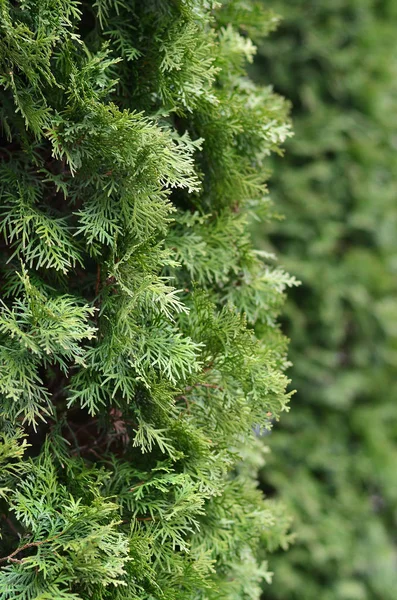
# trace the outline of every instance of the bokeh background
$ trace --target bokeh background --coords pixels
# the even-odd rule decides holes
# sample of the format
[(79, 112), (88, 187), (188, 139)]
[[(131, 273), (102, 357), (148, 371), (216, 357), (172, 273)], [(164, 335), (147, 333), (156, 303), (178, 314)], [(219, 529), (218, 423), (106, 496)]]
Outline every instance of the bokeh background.
[(272, 450), (261, 478), (263, 491), (284, 501), (293, 517), (296, 541), (286, 553), (281, 552), (270, 562), (275, 574), (273, 585), (265, 588), (265, 600), (395, 600), (397, 596), (397, 384), (397, 2), (393, 0), (277, 0), (265, 4), (283, 17), (279, 28), (259, 47), (252, 73), (260, 83), (273, 83), (275, 90), (291, 100), (295, 137), (287, 144), (285, 157), (275, 160), (270, 188), (275, 210), (286, 218), (256, 229), (257, 244), (268, 250), (267, 233), (282, 265), (303, 282), (299, 288), (290, 291), (283, 327), (291, 339), (290, 354), (293, 365), (289, 373), (297, 392), (291, 403), (291, 411), (265, 440)]

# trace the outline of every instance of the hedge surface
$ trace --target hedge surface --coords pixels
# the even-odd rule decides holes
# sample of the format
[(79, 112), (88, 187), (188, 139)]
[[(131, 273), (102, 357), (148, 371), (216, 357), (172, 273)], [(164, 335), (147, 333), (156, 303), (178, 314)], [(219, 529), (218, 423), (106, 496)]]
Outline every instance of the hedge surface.
[(397, 43), (396, 38), (397, 4), (389, 0), (341, 0), (282, 0), (273, 4), (284, 20), (275, 36), (261, 46), (255, 73), (258, 78), (274, 83), (276, 91), (291, 99), (295, 137), (287, 145), (285, 159), (276, 161), (270, 190), (277, 210), (287, 217), (272, 227), (272, 242), (284, 265), (303, 282), (289, 297), (285, 329), (291, 340), (291, 377), (298, 392), (291, 402), (291, 411), (271, 436), (272, 453), (263, 480), (264, 489), (284, 499), (293, 515), (297, 543), (277, 560), (274, 584), (264, 597), (282, 600), (394, 600), (397, 591), (396, 548), (397, 491), (396, 480), (397, 442), (397, 392), (396, 383), (397, 345), (397, 235), (397, 152)]

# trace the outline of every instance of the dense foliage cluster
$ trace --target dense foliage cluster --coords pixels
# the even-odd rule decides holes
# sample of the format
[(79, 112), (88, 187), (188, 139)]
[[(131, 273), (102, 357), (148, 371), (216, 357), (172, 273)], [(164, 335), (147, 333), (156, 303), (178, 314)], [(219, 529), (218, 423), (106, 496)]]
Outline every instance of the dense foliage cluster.
[(0, 191), (1, 195), (0, 422), (0, 600), (254, 599), (260, 595), (261, 579), (270, 577), (266, 564), (257, 561), (258, 544), (270, 550), (287, 541), (288, 520), (276, 502), (264, 500), (255, 483), (255, 471), (261, 460), (255, 449), (257, 427), (266, 428), (287, 407), (285, 343), (276, 322), (285, 287), (295, 282), (274, 265), (274, 257), (254, 250), (246, 227), (253, 214), (268, 212), (265, 183), (266, 162), (290, 133), (285, 102), (267, 87), (256, 87), (244, 72), (255, 51), (251, 38), (258, 39), (273, 28), (277, 19), (257, 3), (239, 0), (99, 0), (82, 3), (72, 0), (0, 0)]
[(275, 490), (287, 503), (295, 518), (296, 543), (274, 566), (276, 577), (265, 597), (283, 600), (395, 600), (397, 587), (396, 542), (397, 489), (395, 472), (397, 456), (397, 394), (395, 380), (397, 356), (396, 303), (397, 281), (397, 195), (396, 182), (397, 45), (396, 40), (397, 6), (393, 0), (292, 0), (280, 0), (272, 6), (285, 17), (277, 33), (261, 47), (257, 73), (292, 101), (295, 136), (288, 145), (285, 159), (278, 161), (271, 189), (277, 208), (287, 219), (273, 227), (273, 242), (287, 268), (302, 280), (302, 286), (291, 292), (286, 327), (291, 340), (292, 379), (297, 389), (290, 412), (271, 437), (272, 458), (264, 478), (265, 490)]

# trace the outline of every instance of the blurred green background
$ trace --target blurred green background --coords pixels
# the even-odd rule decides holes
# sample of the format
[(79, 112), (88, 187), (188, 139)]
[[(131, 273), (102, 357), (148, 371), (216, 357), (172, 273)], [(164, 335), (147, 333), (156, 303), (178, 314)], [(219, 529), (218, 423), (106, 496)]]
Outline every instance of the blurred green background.
[(294, 518), (295, 544), (286, 552), (274, 556), (271, 565), (275, 573), (273, 585), (264, 589), (265, 600), (397, 600), (397, 591), (397, 259), (397, 0), (276, 0), (265, 4), (284, 18), (277, 32), (259, 47), (253, 73), (257, 80), (274, 85), (276, 91), (291, 99), (295, 136), (287, 145), (285, 157), (275, 161), (270, 187), (275, 210), (286, 217), (275, 224), (256, 227), (257, 243), (268, 250), (265, 239), (270, 229), (272, 243), (283, 266), (303, 282), (300, 287), (289, 292), (284, 328), (291, 340), (290, 355), (293, 365), (289, 373), (297, 392), (291, 403), (291, 410), (266, 440), (272, 451), (262, 475), (262, 486), (267, 494), (283, 499)]

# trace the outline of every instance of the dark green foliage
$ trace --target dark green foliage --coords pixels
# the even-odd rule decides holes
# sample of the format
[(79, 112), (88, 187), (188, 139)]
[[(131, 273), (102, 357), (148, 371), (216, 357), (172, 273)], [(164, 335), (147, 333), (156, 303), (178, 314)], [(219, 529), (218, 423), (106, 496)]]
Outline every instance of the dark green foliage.
[(256, 3), (232, 0), (220, 4), (209, 0), (99, 0), (82, 4), (71, 0), (0, 0), (1, 211), (0, 442), (0, 600), (254, 599), (260, 595), (261, 580), (271, 575), (257, 557), (258, 544), (272, 550), (287, 540), (288, 521), (280, 505), (264, 500), (255, 483), (255, 472), (262, 463), (253, 427), (267, 428), (287, 406), (285, 344), (276, 321), (286, 286), (295, 282), (273, 264), (272, 257), (254, 251), (247, 229), (253, 214), (268, 211), (265, 185), (267, 160), (289, 134), (286, 105), (268, 87), (256, 87), (244, 74), (255, 50), (246, 32), (258, 39), (274, 27), (275, 17)]
[(292, 379), (298, 391), (292, 402), (291, 411), (271, 437), (272, 454), (264, 477), (267, 490), (273, 489), (286, 502), (295, 518), (296, 544), (276, 561), (274, 584), (264, 597), (282, 600), (395, 600), (397, 587), (395, 532), (397, 508), (396, 465), (397, 455), (396, 331), (397, 253), (396, 230), (397, 216), (396, 160), (397, 67), (397, 5), (393, 0), (282, 1), (273, 5), (285, 18), (277, 34), (261, 48), (258, 64), (263, 80), (273, 82), (277, 91), (287, 96), (292, 102), (295, 137), (288, 145), (285, 159), (278, 161), (271, 191), (278, 211), (286, 215), (286, 220), (273, 227), (273, 243), (287, 268), (302, 280), (302, 285), (291, 293), (285, 327), (291, 340)]

